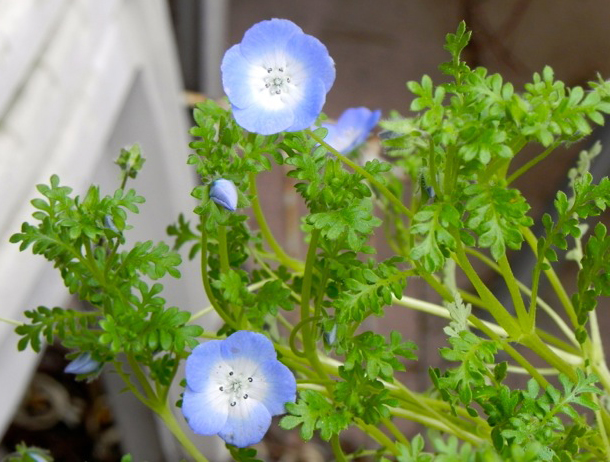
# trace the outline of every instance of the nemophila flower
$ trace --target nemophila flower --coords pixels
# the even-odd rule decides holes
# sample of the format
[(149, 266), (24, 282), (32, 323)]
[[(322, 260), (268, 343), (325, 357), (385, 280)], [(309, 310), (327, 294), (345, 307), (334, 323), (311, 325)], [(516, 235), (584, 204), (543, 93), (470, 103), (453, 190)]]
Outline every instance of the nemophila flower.
[(69, 363), (64, 370), (63, 372), (77, 375), (81, 375), (90, 374), (99, 371), (102, 365), (97, 361), (92, 358), (89, 352), (86, 352), (81, 354)]
[(246, 32), (241, 43), (233, 46), (225, 54), (221, 65), (222, 79), (224, 90), (232, 106), (234, 116), (238, 124), (248, 131), (266, 135), (287, 131), (299, 131), (311, 126), (320, 113), (325, 102), (326, 94), (330, 89), (335, 79), (335, 70), (334, 63), (326, 48), (318, 39), (306, 34), (297, 25), (286, 19), (272, 19), (257, 23)]
[(235, 184), (229, 180), (221, 178), (213, 182), (210, 189), (210, 198), (217, 204), (230, 211), (235, 211), (237, 206), (238, 198), (237, 190)]
[(284, 413), (285, 403), (296, 401), (296, 381), (290, 370), (277, 360), (273, 344), (262, 334), (246, 331), (237, 331), (224, 340), (214, 340), (201, 344), (194, 349), (186, 362), (186, 387), (183, 398), (182, 411), (193, 431), (198, 434), (207, 435), (217, 434), (225, 441), (238, 447), (245, 447), (261, 441), (270, 426), (272, 416)]
[(324, 141), (341, 153), (348, 153), (366, 141), (369, 134), (378, 122), (381, 116), (381, 110), (372, 111), (364, 107), (346, 109), (335, 123), (323, 123), (322, 126), (328, 129), (328, 133)]

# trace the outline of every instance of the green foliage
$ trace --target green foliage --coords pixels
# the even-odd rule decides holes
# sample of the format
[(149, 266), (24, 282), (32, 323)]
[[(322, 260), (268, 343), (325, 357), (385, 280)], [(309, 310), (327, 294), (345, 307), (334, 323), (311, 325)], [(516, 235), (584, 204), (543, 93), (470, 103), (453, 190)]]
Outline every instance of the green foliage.
[(280, 426), (284, 429), (289, 430), (301, 425), (300, 434), (303, 439), (307, 441), (313, 437), (315, 431), (319, 431), (322, 438), (327, 441), (334, 435), (345, 429), (349, 424), (349, 415), (339, 409), (335, 409), (332, 403), (327, 400), (321, 393), (313, 390), (305, 390), (299, 393), (299, 398), (296, 403), (286, 403), (286, 410), (290, 414), (283, 417), (280, 422)]
[(407, 359), (414, 360), (418, 359), (413, 352), (417, 347), (413, 342), (402, 342), (401, 334), (393, 330), (390, 336), (390, 344), (386, 343), (385, 339), (382, 335), (367, 331), (349, 340), (346, 348), (347, 352), (344, 364), (345, 371), (351, 371), (356, 367), (360, 367), (365, 371), (367, 378), (372, 380), (379, 378), (387, 380), (392, 380), (395, 370), (405, 370), (404, 365), (398, 360), (398, 356)]

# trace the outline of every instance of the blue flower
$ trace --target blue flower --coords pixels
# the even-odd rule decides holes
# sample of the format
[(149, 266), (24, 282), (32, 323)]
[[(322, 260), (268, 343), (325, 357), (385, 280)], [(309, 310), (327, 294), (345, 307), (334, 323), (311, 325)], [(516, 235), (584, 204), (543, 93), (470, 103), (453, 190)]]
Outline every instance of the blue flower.
[(85, 352), (78, 356), (68, 364), (64, 370), (65, 373), (80, 375), (90, 374), (96, 372), (100, 370), (102, 365), (97, 361), (91, 358), (90, 352)]
[(352, 151), (361, 144), (365, 142), (370, 132), (378, 122), (381, 116), (381, 110), (372, 111), (364, 107), (346, 109), (339, 118), (335, 124), (325, 123), (321, 125), (328, 129), (328, 133), (324, 141), (341, 153), (345, 154)]
[(276, 353), (272, 343), (262, 334), (246, 331), (237, 331), (224, 340), (214, 340), (201, 344), (194, 349), (186, 362), (186, 387), (183, 398), (182, 411), (193, 431), (198, 434), (207, 435), (217, 434), (226, 442), (239, 447), (244, 447), (260, 442), (271, 424), (271, 417), (285, 412), (284, 405), (288, 402), (294, 402), (296, 398), (296, 381), (290, 370), (276, 359)]
[(238, 193), (235, 184), (229, 180), (221, 178), (213, 182), (210, 189), (210, 198), (217, 204), (230, 211), (235, 211), (238, 200)]
[(221, 66), (222, 78), (224, 90), (232, 106), (234, 117), (239, 125), (251, 132), (267, 135), (287, 131), (299, 131), (311, 126), (320, 113), (325, 102), (326, 94), (331, 88), (335, 78), (335, 70), (334, 63), (326, 48), (318, 39), (306, 34), (297, 25), (286, 19), (272, 19), (257, 23), (246, 32), (241, 43), (234, 45), (225, 53)]

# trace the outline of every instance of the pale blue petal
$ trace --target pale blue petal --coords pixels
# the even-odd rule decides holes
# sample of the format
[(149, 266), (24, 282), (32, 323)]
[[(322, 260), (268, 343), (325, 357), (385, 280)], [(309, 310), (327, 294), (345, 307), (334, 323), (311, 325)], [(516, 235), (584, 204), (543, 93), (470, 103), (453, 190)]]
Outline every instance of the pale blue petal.
[(326, 97), (326, 91), (320, 79), (312, 79), (307, 81), (303, 90), (304, 94), (302, 99), (299, 104), (293, 107), (293, 112), (294, 118), (293, 123), (288, 127), (284, 129), (287, 131), (299, 131), (311, 127), (320, 113), (324, 105)]
[[(285, 403), (296, 401), (296, 381), (292, 372), (283, 364), (276, 360), (269, 360), (261, 364), (254, 377), (254, 381), (249, 391), (250, 396), (264, 404), (272, 415), (276, 415), (285, 413)], [(263, 382), (259, 386), (259, 381)]]
[(254, 399), (241, 400), (236, 406), (230, 408), (228, 417), (223, 427), (218, 433), (221, 438), (228, 443), (241, 448), (255, 444), (261, 441), (271, 425), (271, 415), (267, 408), (261, 403)]
[(240, 45), (241, 52), (246, 59), (254, 63), (258, 63), (261, 57), (277, 51), (283, 51), (287, 42), (296, 35), (303, 35), (302, 29), (292, 22), (288, 20), (274, 18), (274, 19), (262, 21), (254, 25), (246, 32)]
[(285, 53), (301, 63), (305, 72), (313, 79), (320, 79), (325, 89), (325, 93), (329, 91), (333, 84), (336, 77), (335, 64), (324, 44), (314, 37), (306, 34), (302, 34), (293, 36), (285, 46)]
[(235, 106), (232, 107), (234, 116), (237, 123), (242, 127), (251, 132), (266, 135), (275, 134), (284, 131), (294, 123), (294, 116), (292, 108), (286, 107), (275, 110), (268, 110), (256, 105), (253, 105), (246, 108), (238, 108)]
[(203, 435), (213, 435), (218, 433), (224, 426), (228, 418), (228, 405), (226, 397), (212, 389), (211, 384), (200, 393), (193, 391), (188, 385), (183, 395), (182, 410), (183, 414), (187, 420), (190, 427), (195, 433)]
[(325, 139), (326, 142), (342, 153), (348, 153), (364, 142), (368, 137), (370, 132), (380, 119), (381, 111), (372, 111), (364, 107), (346, 109), (335, 124), (323, 124), (322, 126), (328, 129), (328, 133)]
[(254, 101), (254, 97), (251, 85), (249, 85), (248, 79), (251, 71), (252, 64), (245, 59), (240, 50), (240, 45), (238, 44), (230, 48), (224, 55), (221, 66), (222, 81), (224, 90), (232, 105), (242, 108), (250, 106)]
[(213, 181), (210, 191), (210, 198), (216, 203), (230, 211), (235, 211), (238, 200), (238, 194), (235, 185), (232, 181), (223, 178)]
[(196, 347), (189, 356), (186, 361), (185, 372), (186, 380), (189, 387), (195, 392), (201, 392), (207, 387), (209, 383), (217, 373), (221, 369), (226, 366), (220, 352), (220, 348), (223, 341), (217, 340), (212, 340), (201, 344)]
[(80, 375), (85, 374), (89, 374), (96, 371), (100, 369), (101, 365), (100, 363), (92, 358), (89, 352), (86, 352), (81, 354), (73, 360), (65, 367), (64, 372), (67, 373)]
[(272, 342), (265, 336), (259, 333), (242, 330), (236, 332), (229, 336), (226, 340), (222, 341), (221, 350), (221, 354), (223, 359), (230, 364), (245, 359), (252, 362), (261, 363), (264, 361), (272, 359), (275, 360), (277, 356)]

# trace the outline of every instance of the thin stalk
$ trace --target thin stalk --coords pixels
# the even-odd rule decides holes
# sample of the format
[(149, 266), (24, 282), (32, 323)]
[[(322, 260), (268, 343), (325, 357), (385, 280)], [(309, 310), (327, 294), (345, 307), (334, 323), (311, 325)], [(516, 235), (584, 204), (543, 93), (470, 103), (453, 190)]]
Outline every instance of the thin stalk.
[(157, 413), (174, 436), (196, 462), (208, 462), (208, 460), (185, 434), (171, 411), (167, 406), (163, 406), (161, 409), (157, 410)]
[[(538, 296), (537, 299), (537, 305), (544, 310), (547, 315), (551, 318), (566, 337), (575, 347), (580, 348), (580, 345), (576, 339), (573, 332), (559, 315), (555, 311), (551, 306)], [(501, 271), (498, 265), (490, 259), (481, 253), (473, 249), (467, 248), (466, 252), (474, 256), (496, 272), (501, 274)], [(521, 292), (531, 299), (532, 297), (532, 291), (523, 283), (517, 280), (516, 282)]]
[(310, 318), (310, 302), (313, 273), (313, 269), (316, 259), (317, 245), (320, 235), (320, 230), (314, 229), (311, 234), (306, 260), (303, 278), (301, 296), (300, 319), (301, 319), (304, 351), (311, 364), (318, 373), (321, 378), (326, 378), (318, 358), (315, 342), (315, 338), (312, 337), (312, 333), (309, 322)]
[(556, 142), (540, 154), (519, 168), (508, 177), (507, 182), (507, 186), (511, 184), (515, 180), (547, 157), (551, 153), (562, 143)]
[(361, 419), (356, 419), (356, 424), (369, 436), (375, 440), (380, 444), (385, 447), (393, 454), (397, 456), (401, 453), (400, 452), (394, 442), (378, 428), (374, 426), (364, 423)]
[(401, 408), (389, 408), (390, 412), (393, 416), (404, 418), (411, 421), (419, 423), (431, 428), (434, 428), (447, 433), (452, 434), (463, 440), (471, 443), (477, 446), (483, 443), (485, 441), (479, 437), (468, 432), (459, 427), (455, 426), (451, 427), (436, 419), (428, 417), (420, 413)]
[(25, 323), (2, 317), (0, 317), (0, 322), (2, 322), (16, 326), (21, 326)]
[(335, 149), (327, 143), (310, 129), (305, 130), (317, 143), (323, 146), (336, 157), (353, 170), (364, 177), (376, 188), (380, 191), (382, 195), (388, 199), (395, 207), (410, 218), (412, 218), (413, 214), (410, 209), (405, 206), (402, 201), (395, 196), (393, 194), (387, 187), (374, 178), (371, 174), (348, 158), (342, 155)]
[(220, 269), (223, 274), (227, 274), (230, 269), (230, 265), (229, 261), (227, 239), (226, 226), (222, 225), (218, 225), (218, 243), (219, 251)]
[(457, 240), (458, 244), (456, 250), (456, 261), (475, 288), (482, 300), (486, 302), (488, 310), (496, 320), (500, 326), (504, 328), (511, 338), (518, 338), (523, 333), (520, 326), (513, 317), (503, 306), (483, 282), (478, 275), (470, 263), (467, 256), (464, 251), (461, 241)]
[(201, 251), (201, 272), (202, 282), (208, 299), (215, 310), (225, 323), (233, 327), (236, 327), (234, 321), (224, 310), (220, 305), (213, 294), (210, 281), (208, 276), (207, 261), (207, 233), (205, 230), (205, 224), (202, 217)]
[(339, 436), (336, 434), (331, 437), (331, 444), (332, 450), (336, 460), (336, 462), (347, 462), (347, 460), (343, 451), (340, 444)]
[(266, 241), (283, 265), (288, 267), (300, 274), (304, 269), (303, 263), (289, 256), (279, 244), (276, 240), (266, 220), (259, 201), (256, 183), (256, 175), (253, 173), (249, 173), (249, 180), (250, 192), (253, 197), (251, 201), (251, 205), (254, 216), (259, 226), (261, 233)]
[(389, 418), (384, 418), (381, 422), (388, 430), (394, 437), (394, 438), (406, 447), (410, 449), (411, 445), (410, 442), (405, 436)]
[[(547, 265), (548, 269), (547, 270), (543, 270), (552, 287), (559, 299), (570, 320), (574, 326), (578, 326), (577, 316), (571, 301), (555, 272), (552, 268), (549, 261), (545, 258), (540, 262)], [(535, 256), (538, 258), (537, 243), (537, 239), (530, 228), (522, 227), (521, 231), (523, 235)], [(536, 279), (539, 279), (540, 271), (535, 270), (533, 276), (533, 281), (537, 283)], [(532, 294), (531, 303), (536, 303), (537, 293), (532, 290)]]
[(146, 395), (149, 400), (153, 401), (157, 399), (157, 395), (150, 385), (150, 384), (144, 372), (141, 368), (139, 364), (136, 360), (131, 354), (127, 354), (126, 356), (129, 364), (139, 383)]
[(516, 311), (517, 317), (522, 329), (526, 332), (533, 332), (535, 324), (535, 310), (536, 304), (533, 305), (529, 314), (526, 309), (514, 276), (506, 255), (503, 255), (498, 261), (502, 276), (507, 286)]

